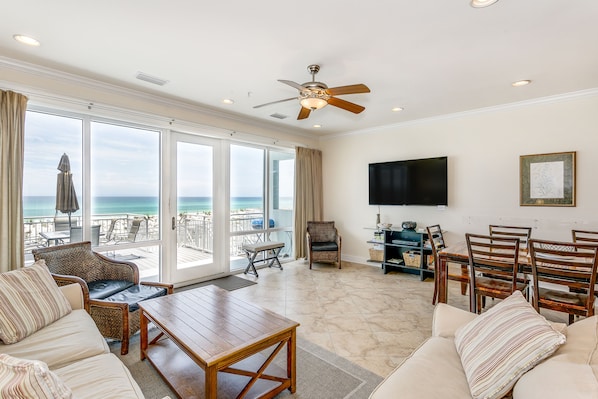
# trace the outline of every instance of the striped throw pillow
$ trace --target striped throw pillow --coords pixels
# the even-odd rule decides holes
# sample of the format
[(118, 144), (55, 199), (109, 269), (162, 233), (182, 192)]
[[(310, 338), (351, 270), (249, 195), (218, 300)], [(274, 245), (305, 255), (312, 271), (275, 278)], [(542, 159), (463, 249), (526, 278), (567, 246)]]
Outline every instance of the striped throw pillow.
[(31, 334), (61, 318), (72, 311), (70, 304), (53, 279), (44, 261), (40, 260), (31, 266), (10, 272), (0, 273), (0, 339), (5, 344), (11, 344), (20, 341)]
[(520, 292), (516, 292), (455, 332), (455, 343), (474, 399), (488, 399), (501, 398), (510, 391), (517, 381), (524, 373), (555, 352), (567, 340), (564, 335), (554, 330), (550, 323), (529, 304)]
[(54, 373), (49, 370), (47, 365), (41, 361), (20, 359), (12, 357), (6, 354), (0, 354), (0, 397), (14, 399), (28, 399), (33, 398), (46, 399), (68, 399), (72, 398), (72, 392)]

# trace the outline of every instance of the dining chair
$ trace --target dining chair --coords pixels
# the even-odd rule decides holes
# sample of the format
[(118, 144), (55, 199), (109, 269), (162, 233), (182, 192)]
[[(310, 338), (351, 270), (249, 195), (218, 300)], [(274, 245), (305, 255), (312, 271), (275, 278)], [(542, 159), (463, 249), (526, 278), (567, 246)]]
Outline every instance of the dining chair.
[(533, 279), (532, 302), (537, 311), (541, 308), (549, 309), (569, 314), (569, 324), (573, 323), (575, 315), (589, 317), (594, 315), (594, 297), (597, 267), (597, 259), (596, 255), (598, 248), (595, 244), (590, 244), (579, 242), (570, 243), (531, 239), (530, 244), (530, 253)]
[[(438, 252), (446, 247), (445, 241), (443, 235), (440, 225), (426, 226), (429, 241), (433, 256), (433, 263), (427, 267), (434, 268), (434, 291), (432, 300), (432, 304), (435, 305), (438, 299), (438, 292), (440, 283), (439, 260)], [(462, 265), (460, 274), (455, 273), (451, 273), (447, 264), (447, 279), (461, 282), (461, 291), (462, 295), (466, 295), (467, 291), (467, 286), (469, 282), (469, 276), (466, 264)]]
[(531, 237), (532, 228), (530, 227), (513, 226), (497, 225), (489, 225), (489, 235), (496, 237), (504, 237), (519, 238), (520, 242), (520, 247), (526, 249), (529, 241)]
[(482, 298), (486, 296), (499, 299), (504, 299), (510, 296), (514, 291), (520, 291), (527, 297), (528, 280), (524, 277), (518, 278), (520, 238), (516, 237), (500, 237), (488, 235), (471, 234), (467, 233), (466, 238), (469, 260), (470, 292), (470, 312), (481, 313), (482, 307)]

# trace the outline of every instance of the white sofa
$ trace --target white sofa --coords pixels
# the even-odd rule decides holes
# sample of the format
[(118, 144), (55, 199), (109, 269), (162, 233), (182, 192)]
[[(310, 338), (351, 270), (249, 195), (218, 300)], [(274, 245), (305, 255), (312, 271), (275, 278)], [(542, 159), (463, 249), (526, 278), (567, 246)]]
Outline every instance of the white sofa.
[(108, 346), (89, 314), (84, 309), (84, 301), (81, 288), (77, 283), (60, 287), (71, 306), (72, 311), (67, 315), (37, 331), (18, 342), (10, 344), (0, 343), (0, 353), (21, 359), (39, 360), (47, 364), (48, 368), (71, 390), (74, 398), (83, 399), (87, 398), (118, 399), (137, 399), (144, 398), (142, 391), (124, 364), (114, 354), (110, 353)]
[[(427, 340), (386, 378), (371, 394), (370, 399), (386, 399), (391, 398), (412, 399), (447, 399), (472, 398), (471, 393), (460, 357), (455, 344), (455, 333), (459, 328), (480, 316), (442, 303), (437, 305), (434, 312), (432, 337)], [(513, 399), (594, 399), (598, 398), (598, 315), (574, 323), (565, 328), (566, 342), (555, 353), (524, 374), (516, 383), (512, 392)]]

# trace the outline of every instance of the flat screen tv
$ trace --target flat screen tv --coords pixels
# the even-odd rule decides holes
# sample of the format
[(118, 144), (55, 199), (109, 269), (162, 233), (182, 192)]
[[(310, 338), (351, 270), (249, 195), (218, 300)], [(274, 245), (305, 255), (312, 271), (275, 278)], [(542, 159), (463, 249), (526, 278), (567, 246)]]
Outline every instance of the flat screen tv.
[(369, 164), (369, 205), (426, 205), (430, 206), (441, 205), (447, 205), (447, 157), (432, 158), (376, 163)]

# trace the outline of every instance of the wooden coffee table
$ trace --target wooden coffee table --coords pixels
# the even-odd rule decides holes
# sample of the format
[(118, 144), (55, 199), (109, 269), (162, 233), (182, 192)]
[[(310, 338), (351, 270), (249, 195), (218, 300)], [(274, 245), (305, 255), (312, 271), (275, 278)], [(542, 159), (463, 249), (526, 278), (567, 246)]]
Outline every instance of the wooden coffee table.
[[(238, 398), (252, 397), (271, 398), (286, 389), (293, 393), (296, 391), (296, 330), (298, 323), (263, 308), (250, 304), (218, 287), (211, 285), (141, 302), (141, 360), (147, 358), (177, 394), (183, 398), (204, 397), (210, 399), (218, 398), (219, 389), (229, 392), (234, 391)], [(271, 363), (286, 345), (286, 370)], [(161, 331), (152, 341), (148, 341), (148, 325), (150, 321)]]

